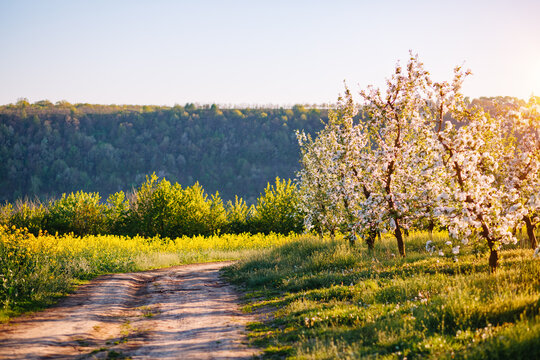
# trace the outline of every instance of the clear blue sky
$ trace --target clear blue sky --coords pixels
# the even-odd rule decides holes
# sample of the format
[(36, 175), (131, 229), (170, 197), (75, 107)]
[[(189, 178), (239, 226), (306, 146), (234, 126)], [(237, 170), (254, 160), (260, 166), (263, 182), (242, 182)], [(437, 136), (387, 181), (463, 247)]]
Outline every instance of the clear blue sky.
[(250, 1), (82, 0), (53, 1), (0, 0), (0, 104), (12, 103), (25, 96), (32, 102), (43, 99), (108, 104), (146, 104), (169, 105), (189, 102), (231, 104), (282, 104), (335, 102), (345, 79), (354, 92), (370, 84), (381, 85), (399, 59), (406, 60), (409, 50), (417, 53), (436, 80), (449, 79), (454, 66), (463, 63), (475, 73), (466, 83), (464, 92), (471, 97), (506, 95), (528, 98), (531, 94), (540, 95), (540, 0), (368, 1), (308, 1), (294, 0)]

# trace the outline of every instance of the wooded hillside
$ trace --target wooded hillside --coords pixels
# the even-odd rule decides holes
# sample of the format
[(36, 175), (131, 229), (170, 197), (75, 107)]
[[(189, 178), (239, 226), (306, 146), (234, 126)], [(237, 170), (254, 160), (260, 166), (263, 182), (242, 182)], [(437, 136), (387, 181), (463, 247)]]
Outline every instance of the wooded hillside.
[(25, 99), (14, 104), (0, 107), (0, 201), (11, 201), (23, 197), (49, 198), (73, 191), (99, 192), (103, 198), (119, 190), (127, 191), (143, 182), (146, 175), (154, 172), (159, 176), (186, 186), (199, 182), (209, 194), (218, 190), (224, 200), (233, 199), (236, 194), (251, 204), (275, 177), (293, 178), (299, 167), (299, 150), (295, 134), (295, 129), (303, 129), (310, 134), (322, 129), (321, 118), (326, 118), (326, 111), (295, 106), (291, 109), (280, 108), (266, 109), (219, 109), (216, 105), (199, 107), (192, 104), (171, 107), (98, 105), (40, 102), (30, 104)]

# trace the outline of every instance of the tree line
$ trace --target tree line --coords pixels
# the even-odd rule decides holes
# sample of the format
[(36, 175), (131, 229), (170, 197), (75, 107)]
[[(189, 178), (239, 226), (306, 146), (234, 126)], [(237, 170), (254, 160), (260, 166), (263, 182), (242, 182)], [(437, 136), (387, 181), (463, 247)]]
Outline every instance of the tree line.
[(98, 192), (105, 197), (120, 190), (129, 191), (144, 181), (146, 174), (154, 173), (185, 186), (191, 186), (198, 182), (209, 192), (219, 191), (224, 200), (233, 200), (237, 194), (250, 204), (254, 204), (261, 190), (276, 177), (293, 178), (299, 167), (299, 149), (295, 136), (295, 130), (302, 129), (309, 133), (314, 133), (322, 128), (327, 111), (296, 105), (291, 108), (251, 109), (220, 109), (217, 105), (200, 106), (189, 104), (174, 107), (152, 106), (71, 104), (64, 102), (39, 101), (32, 104), (23, 99), (15, 104), (0, 106), (0, 201), (12, 201), (25, 197), (46, 200), (74, 191)]
[(0, 206), (0, 225), (16, 228), (25, 228), (36, 236), (43, 231), (53, 234), (65, 234), (72, 233), (77, 236), (106, 234), (153, 237), (158, 236), (172, 238), (201, 235), (206, 236), (227, 233), (275, 233), (288, 234), (292, 232), (299, 233), (303, 231), (303, 215), (299, 210), (298, 187), (290, 180), (276, 178), (273, 184), (268, 183), (254, 205), (248, 205), (242, 198), (236, 197), (234, 201), (224, 202), (218, 192), (208, 195), (199, 183), (186, 187), (161, 179), (154, 172), (136, 189), (127, 193), (122, 191), (112, 194), (103, 201), (99, 193), (79, 191), (67, 194), (44, 203), (38, 201), (22, 200)]

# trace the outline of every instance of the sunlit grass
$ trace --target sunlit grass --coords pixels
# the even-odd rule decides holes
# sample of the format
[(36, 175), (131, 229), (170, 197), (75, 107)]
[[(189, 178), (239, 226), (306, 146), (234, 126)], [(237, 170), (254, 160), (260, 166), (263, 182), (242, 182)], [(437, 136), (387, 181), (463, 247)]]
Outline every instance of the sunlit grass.
[(337, 359), (376, 358), (388, 359), (439, 358), (501, 358), (527, 359), (540, 357), (540, 261), (532, 258), (533, 250), (516, 247), (501, 251), (501, 264), (496, 274), (490, 274), (485, 251), (482, 247), (464, 247), (458, 256), (429, 254), (424, 243), (429, 239), (442, 246), (449, 238), (444, 234), (411, 233), (406, 242), (408, 253), (406, 258), (397, 257), (395, 239), (384, 235), (373, 253), (369, 253), (363, 243), (351, 249), (345, 241), (302, 239), (262, 253), (257, 257), (243, 260), (226, 271), (230, 279), (246, 288), (249, 308), (256, 312), (259, 307), (273, 311), (273, 320), (251, 325), (251, 335), (255, 344), (264, 347), (268, 358)]

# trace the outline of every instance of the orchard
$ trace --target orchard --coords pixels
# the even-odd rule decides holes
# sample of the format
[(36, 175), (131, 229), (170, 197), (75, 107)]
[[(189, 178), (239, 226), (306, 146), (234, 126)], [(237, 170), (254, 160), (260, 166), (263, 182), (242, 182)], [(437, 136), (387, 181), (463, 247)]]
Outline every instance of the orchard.
[(432, 229), (437, 226), (448, 231), (452, 240), (439, 249), (429, 241), (425, 248), (433, 253), (458, 255), (461, 247), (483, 245), (488, 247), (490, 270), (495, 273), (499, 260), (498, 251), (505, 245), (516, 243), (516, 229), (525, 225), (531, 248), (538, 247), (534, 232), (540, 208), (540, 105), (532, 98), (527, 105), (502, 109), (496, 114), (490, 114), (470, 104), (461, 91), (463, 82), (470, 72), (456, 67), (452, 81), (434, 82), (417, 56), (411, 56), (406, 66), (397, 65), (384, 90), (371, 86), (360, 92), (361, 102), (355, 102), (349, 89), (339, 98), (337, 107), (329, 116), (329, 121), (314, 139), (303, 133), (297, 133), (302, 153), (299, 181), (306, 228), (332, 234), (338, 229), (344, 231), (353, 245), (358, 236), (364, 239), (371, 250), (379, 232), (391, 232), (395, 237), (400, 255), (405, 257), (405, 234), (414, 229)]

